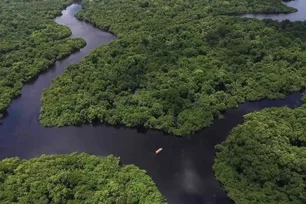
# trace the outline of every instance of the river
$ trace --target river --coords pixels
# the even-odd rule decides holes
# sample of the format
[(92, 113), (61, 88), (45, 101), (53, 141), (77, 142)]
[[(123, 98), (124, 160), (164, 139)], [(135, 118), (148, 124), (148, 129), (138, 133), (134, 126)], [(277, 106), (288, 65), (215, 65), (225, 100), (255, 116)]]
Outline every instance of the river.
[[(251, 102), (242, 104), (236, 109), (227, 111), (224, 115), (225, 119), (216, 121), (212, 126), (194, 135), (183, 138), (166, 135), (158, 131), (130, 129), (122, 127), (118, 128), (105, 125), (94, 126), (90, 125), (84, 125), (80, 127), (46, 128), (41, 127), (39, 123), (40, 100), (43, 89), (50, 86), (52, 79), (63, 72), (69, 64), (77, 63), (92, 49), (102, 44), (108, 43), (116, 38), (112, 35), (102, 31), (85, 22), (79, 21), (73, 15), (81, 10), (81, 6), (74, 4), (63, 11), (63, 15), (55, 19), (57, 23), (69, 26), (72, 31), (72, 37), (80, 37), (86, 40), (87, 44), (83, 49), (67, 58), (58, 61), (46, 72), (42, 74), (34, 81), (23, 87), (21, 97), (14, 100), (8, 109), (8, 115), (2, 122), (0, 129), (0, 159), (16, 156), (27, 159), (45, 154), (61, 154), (75, 152), (86, 152), (92, 154), (104, 156), (111, 154), (119, 156), (123, 164), (134, 164), (146, 170), (156, 183), (159, 189), (166, 198), (170, 204), (227, 204), (232, 203), (227, 197), (225, 192), (215, 178), (212, 169), (214, 158), (214, 146), (224, 141), (233, 127), (243, 122), (243, 115), (268, 107), (280, 107), (286, 105), (293, 108), (302, 105), (300, 92), (291, 94), (283, 100)], [(300, 19), (301, 15), (305, 20), (305, 12), (287, 15), (292, 19)], [(294, 3), (300, 8), (306, 9), (306, 1), (299, 0)], [(155, 150), (160, 147), (164, 149), (159, 155), (155, 155)]]
[(290, 7), (297, 8), (298, 10), (298, 12), (286, 14), (247, 14), (241, 16), (243, 17), (252, 18), (256, 18), (261, 20), (264, 19), (272, 19), (278, 21), (288, 20), (293, 21), (304, 21), (306, 18), (306, 1), (304, 0), (292, 0), (294, 1), (284, 2), (284, 4)]

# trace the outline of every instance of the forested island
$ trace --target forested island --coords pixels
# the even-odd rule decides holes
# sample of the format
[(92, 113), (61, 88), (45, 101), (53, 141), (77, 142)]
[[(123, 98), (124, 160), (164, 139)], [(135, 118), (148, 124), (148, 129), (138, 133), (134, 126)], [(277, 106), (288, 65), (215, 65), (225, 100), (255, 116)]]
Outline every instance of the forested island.
[(8, 106), (13, 98), (19, 95), (23, 84), (31, 79), (40, 72), (47, 69), (56, 60), (64, 57), (84, 46), (86, 42), (82, 39), (70, 39), (71, 32), (69, 28), (59, 25), (54, 22), (53, 18), (61, 14), (62, 9), (73, 2), (72, 0), (50, 0), (46, 1), (34, 0), (30, 1), (18, 0), (0, 0), (0, 118), (2, 117), (5, 110)]
[(65, 203), (70, 204), (96, 204), (100, 203), (115, 204), (166, 204), (165, 200), (158, 190), (149, 176), (142, 170), (133, 165), (127, 165), (123, 166), (119, 164), (119, 159), (115, 157), (111, 156), (104, 158), (86, 154), (74, 154), (65, 155), (56, 155), (50, 156), (42, 155), (41, 157), (28, 160), (22, 160), (18, 158), (11, 158), (0, 161), (0, 202), (3, 204), (24, 203), (31, 204)]
[(143, 127), (160, 130), (176, 135), (188, 135), (209, 126), (225, 110), (236, 107), (239, 103), (267, 98), (272, 99), (281, 98), (290, 92), (299, 90), (306, 85), (305, 53), (306, 43), (306, 24), (302, 22), (293, 23), (286, 21), (280, 23), (270, 20), (261, 20), (240, 18), (237, 14), (252, 12), (258, 13), (265, 12), (292, 12), (296, 9), (287, 7), (278, 0), (268, 1), (262, 0), (258, 1), (244, 0), (222, 1), (214, 0), (202, 1), (198, 0), (190, 1), (162, 1), (138, 0), (134, 1), (110, 0), (86, 0), (82, 2), (85, 9), (77, 14), (78, 18), (92, 23), (102, 29), (116, 34), (118, 39), (93, 51), (79, 63), (69, 66), (66, 71), (53, 82), (51, 87), (42, 96), (41, 123), (45, 126), (53, 126), (76, 125), (95, 121), (110, 124), (123, 124), (129, 127)]
[(220, 145), (217, 145), (217, 151), (214, 169), (217, 179), (223, 184), (228, 192), (229, 197), (237, 204), (269, 203), (270, 204), (299, 204), (306, 203), (306, 128), (305, 124), (306, 118), (306, 105), (295, 109), (291, 109), (286, 107), (280, 108), (271, 108), (249, 114), (245, 116), (245, 120), (243, 124), (238, 126), (232, 130), (230, 135), (227, 140)]
[[(94, 122), (107, 123), (113, 125), (122, 124), (128, 127), (142, 127), (159, 130), (179, 136), (191, 134), (211, 125), (214, 119), (220, 117), (224, 111), (246, 101), (252, 101), (264, 99), (279, 99), (306, 86), (306, 23), (299, 22), (247, 19), (238, 15), (248, 13), (288, 13), (297, 11), (282, 4), (280, 0), (230, 0), (188, 0), (137, 0), (133, 1), (113, 0), (84, 0), (82, 3), (84, 10), (78, 13), (77, 17), (117, 36), (117, 40), (94, 50), (79, 63), (70, 65), (65, 72), (54, 80), (50, 88), (43, 92), (40, 120), (43, 126), (77, 125)], [(225, 188), (230, 198), (237, 204), (259, 203), (284, 204), (306, 204), (306, 133), (306, 104), (299, 108), (271, 108), (246, 115), (244, 123), (234, 128), (226, 141), (216, 147), (216, 160), (213, 168), (217, 178)], [(133, 165), (121, 165), (119, 159), (112, 156), (100, 157), (77, 153), (68, 155), (46, 155), (28, 160), (11, 158), (0, 161), (0, 203), (75, 203), (162, 204), (167, 202), (146, 172)], [(0, 0), (0, 119), (14, 97), (18, 96), (23, 85), (48, 68), (58, 59), (62, 58), (83, 47), (86, 42), (82, 39), (72, 39), (69, 28), (55, 23), (54, 18), (59, 15), (62, 9), (74, 1), (68, 0)]]

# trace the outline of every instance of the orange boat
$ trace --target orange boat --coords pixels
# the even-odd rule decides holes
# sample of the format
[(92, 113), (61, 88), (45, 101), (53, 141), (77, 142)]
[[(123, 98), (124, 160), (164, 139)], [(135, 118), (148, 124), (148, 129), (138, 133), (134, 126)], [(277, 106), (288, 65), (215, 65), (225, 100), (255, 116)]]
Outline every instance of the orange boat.
[(159, 154), (163, 149), (164, 148), (160, 148), (156, 150), (156, 154)]

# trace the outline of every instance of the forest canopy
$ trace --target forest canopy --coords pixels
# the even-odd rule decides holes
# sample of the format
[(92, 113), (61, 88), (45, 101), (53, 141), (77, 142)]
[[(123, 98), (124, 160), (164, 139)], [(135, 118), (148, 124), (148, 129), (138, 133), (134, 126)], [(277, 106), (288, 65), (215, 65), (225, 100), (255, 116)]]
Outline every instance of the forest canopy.
[(79, 154), (74, 154), (65, 155), (56, 155), (50, 156), (42, 155), (41, 157), (28, 160), (22, 160), (18, 158), (11, 158), (0, 161), (0, 202), (3, 204), (24, 203), (31, 204), (45, 204), (54, 203), (58, 204), (62, 203), (73, 204), (96, 204), (100, 203), (111, 204), (166, 204), (165, 200), (158, 190), (150, 177), (142, 170), (133, 165), (119, 165), (119, 159), (115, 157), (111, 156), (104, 158), (83, 153)]
[(70, 0), (32, 0), (28, 1), (20, 0), (0, 0), (0, 118), (13, 98), (19, 95), (23, 84), (31, 79), (40, 72), (48, 68), (56, 60), (64, 57), (84, 46), (86, 42), (82, 39), (72, 39), (68, 38), (71, 33), (70, 29), (54, 22), (53, 18), (61, 13), (61, 9), (73, 2)]
[(306, 130), (305, 122), (306, 120), (306, 104), (299, 108), (291, 109), (286, 107), (280, 108), (271, 108), (249, 114), (245, 116), (245, 120), (243, 124), (238, 126), (232, 130), (229, 137), (220, 145), (216, 146), (217, 152), (214, 167), (215, 174), (217, 178), (225, 187), (228, 192), (229, 197), (237, 204), (253, 204), (258, 203), (281, 204), (301, 204), (306, 203)]
[(57, 126), (81, 124), (96, 121), (112, 124), (123, 124), (129, 127), (143, 127), (160, 130), (177, 135), (187, 135), (211, 125), (214, 119), (227, 109), (236, 107), (239, 103), (266, 98), (272, 99), (281, 98), (290, 92), (296, 91), (306, 86), (306, 70), (305, 66), (306, 52), (306, 23), (300, 22), (292, 23), (288, 21), (278, 22), (270, 20), (263, 21), (238, 17), (234, 14), (250, 12), (291, 12), (296, 10), (285, 6), (278, 0), (265, 1), (235, 0), (228, 1), (210, 0), (205, 1), (195, 0), (186, 1), (140, 0), (129, 1), (115, 0), (83, 0), (84, 10), (77, 14), (78, 18), (91, 22), (100, 28), (117, 34), (118, 39), (107, 45), (102, 45), (93, 51), (79, 63), (71, 66), (53, 82), (50, 88), (43, 93), (40, 123), (46, 126)]

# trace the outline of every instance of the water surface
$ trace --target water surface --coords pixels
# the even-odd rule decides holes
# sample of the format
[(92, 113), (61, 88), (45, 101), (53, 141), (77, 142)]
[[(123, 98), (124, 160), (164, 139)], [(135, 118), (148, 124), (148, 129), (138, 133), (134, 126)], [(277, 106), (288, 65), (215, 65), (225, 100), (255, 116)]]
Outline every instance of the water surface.
[[(52, 79), (63, 72), (69, 64), (77, 63), (92, 49), (102, 44), (108, 43), (116, 38), (112, 35), (97, 29), (87, 23), (77, 20), (73, 15), (81, 9), (80, 5), (74, 4), (66, 9), (61, 17), (56, 18), (56, 22), (63, 25), (69, 26), (72, 31), (72, 37), (80, 37), (86, 40), (87, 44), (83, 49), (67, 58), (58, 61), (45, 73), (41, 75), (32, 83), (24, 86), (22, 90), (22, 96), (12, 102), (8, 110), (8, 117), (3, 120), (3, 124), (0, 128), (0, 159), (16, 156), (23, 158), (30, 158), (39, 156), (43, 154), (61, 154), (75, 152), (86, 152), (92, 154), (104, 156), (111, 154), (119, 156), (124, 164), (135, 164), (141, 168), (146, 169), (170, 204), (227, 204), (231, 203), (215, 178), (212, 169), (214, 157), (214, 146), (224, 141), (232, 128), (243, 121), (244, 114), (268, 107), (279, 107), (287, 105), (292, 108), (302, 105), (300, 92), (289, 95), (285, 100), (270, 101), (266, 100), (258, 102), (247, 103), (240, 105), (238, 109), (228, 111), (224, 114), (225, 119), (216, 121), (212, 126), (192, 136), (181, 138), (150, 130), (146, 131), (126, 128), (117, 128), (104, 125), (95, 126), (89, 125), (84, 125), (80, 127), (44, 128), (40, 126), (39, 121), (40, 100), (43, 89), (50, 86)], [(161, 147), (164, 149), (159, 155), (155, 155), (155, 150)], [(295, 2), (304, 2), (305, 6), (305, 1), (299, 0)], [(297, 13), (292, 15), (301, 15)]]
[(298, 10), (298, 12), (286, 14), (246, 14), (241, 16), (241, 17), (254, 18), (261, 19), (259, 20), (266, 19), (272, 19), (278, 21), (288, 20), (293, 21), (304, 21), (306, 18), (306, 0), (295, 0), (288, 2), (284, 2), (284, 4), (290, 7), (297, 8)]

